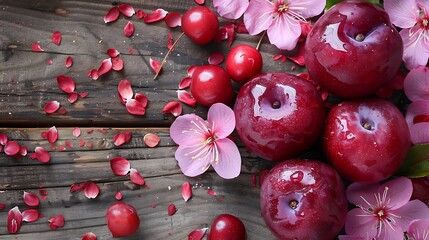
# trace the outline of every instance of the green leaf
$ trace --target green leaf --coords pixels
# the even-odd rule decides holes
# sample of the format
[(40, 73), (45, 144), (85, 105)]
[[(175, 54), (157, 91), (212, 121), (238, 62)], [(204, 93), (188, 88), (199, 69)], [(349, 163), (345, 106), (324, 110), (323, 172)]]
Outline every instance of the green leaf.
[(405, 176), (412, 178), (424, 177), (429, 175), (429, 144), (419, 144), (411, 147), (409, 151), (403, 164), (395, 175)]
[[(331, 7), (340, 2), (345, 1), (343, 0), (327, 0), (326, 2), (325, 11), (329, 10)], [(366, 0), (366, 1), (379, 6), (380, 7), (382, 7), (382, 3), (381, 5), (380, 0)]]

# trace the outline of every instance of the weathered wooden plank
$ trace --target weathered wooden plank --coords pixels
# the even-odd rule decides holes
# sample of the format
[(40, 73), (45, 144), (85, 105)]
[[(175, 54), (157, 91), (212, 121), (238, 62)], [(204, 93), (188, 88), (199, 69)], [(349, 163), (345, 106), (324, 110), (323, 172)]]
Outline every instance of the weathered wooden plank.
[[(1, 0), (0, 5), (0, 90), (0, 124), (4, 126), (48, 126), (52, 125), (63, 126), (168, 126), (174, 118), (160, 114), (162, 109), (168, 101), (177, 100), (176, 92), (179, 81), (186, 76), (186, 70), (190, 65), (207, 63), (207, 58), (211, 52), (216, 51), (227, 53), (229, 49), (226, 43), (198, 46), (184, 36), (171, 55), (158, 81), (152, 81), (153, 73), (149, 66), (149, 58), (160, 60), (166, 54), (167, 30), (171, 31), (175, 39), (180, 33), (180, 29), (170, 29), (162, 22), (151, 24), (145, 24), (134, 15), (130, 20), (135, 24), (136, 30), (134, 36), (130, 38), (123, 36), (123, 28), (128, 20), (122, 17), (116, 22), (109, 24), (103, 23), (103, 16), (113, 4), (111, 2), (87, 1), (21, 1)], [(131, 81), (135, 92), (146, 94), (150, 100), (145, 117), (138, 117), (128, 113), (117, 97), (117, 86), (120, 80), (125, 78)], [(99, 66), (102, 60), (108, 57), (105, 52), (109, 47), (120, 50), (125, 66), (122, 71), (109, 73), (95, 81), (86, 76), (88, 71)], [(148, 12), (158, 7), (181, 12), (194, 5), (193, 1), (154, 1), (129, 1), (136, 9), (143, 9)], [(56, 80), (57, 75), (66, 75), (75, 79), (77, 92), (89, 91), (89, 96), (73, 104), (67, 103), (67, 95), (58, 88)], [(268, 72), (286, 71), (291, 72), (292, 63), (273, 62), (272, 57), (279, 52), (265, 39), (260, 49), (265, 62), (263, 71)], [(62, 106), (66, 108), (67, 114), (46, 115), (43, 110), (44, 103), (52, 100), (60, 101)], [(245, 43), (255, 46), (259, 37), (242, 34), (238, 34), (234, 45)], [(60, 46), (51, 43), (50, 39), (54, 31), (62, 31), (63, 39)], [(206, 109), (201, 107), (193, 108), (185, 106), (184, 112), (196, 112), (204, 116)], [(39, 42), (46, 52), (36, 53), (31, 51), (32, 42)], [(69, 55), (75, 59), (72, 68), (65, 68), (65, 60)], [(64, 8), (67, 12), (66, 17), (54, 13), (56, 8)], [(293, 73), (304, 71), (298, 67)], [(52, 65), (47, 64), (48, 60), (52, 60)], [(210, 0), (206, 5), (211, 6)]]

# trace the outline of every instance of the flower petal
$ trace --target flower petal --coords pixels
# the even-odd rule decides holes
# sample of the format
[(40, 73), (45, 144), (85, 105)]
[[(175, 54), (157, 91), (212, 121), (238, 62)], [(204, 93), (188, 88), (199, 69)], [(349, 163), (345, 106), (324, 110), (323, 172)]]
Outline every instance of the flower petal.
[(157, 135), (153, 133), (149, 133), (145, 134), (143, 139), (145, 144), (149, 147), (153, 148), (153, 147), (157, 146), (160, 141), (160, 137)]
[(364, 237), (368, 236), (371, 238), (376, 236), (377, 231), (376, 227), (377, 225), (378, 218), (374, 216), (365, 214), (360, 208), (355, 208), (350, 211), (347, 214), (345, 225), (345, 230), (347, 234), (357, 236)]
[(411, 142), (414, 144), (428, 144), (429, 142), (429, 122), (420, 122), (422, 123), (417, 123), (409, 127), (411, 138)]
[(107, 50), (107, 54), (112, 58), (117, 57), (120, 53), (118, 50), (111, 48)]
[(15, 207), (10, 210), (9, 209), (7, 220), (7, 229), (9, 233), (14, 234), (18, 232), (19, 232), (22, 222), (23, 218), (21, 213), (18, 207), (16, 205)]
[(288, 11), (294, 12), (296, 14), (306, 19), (309, 18), (319, 15), (324, 10), (326, 3), (326, 1), (314, 0), (308, 0), (304, 1), (300, 0), (288, 0), (289, 7)]
[(240, 174), (241, 168), (241, 157), (238, 148), (234, 142), (227, 138), (223, 139), (219, 139), (215, 141), (215, 145), (216, 145), (219, 152), (219, 157), (218, 161), (214, 160), (212, 163), (212, 165), (218, 175), (223, 178), (227, 179), (231, 179), (236, 177)]
[(192, 196), (192, 188), (189, 182), (186, 182), (182, 184), (182, 196), (186, 203)]
[(167, 103), (162, 110), (162, 114), (165, 114), (170, 113), (175, 117), (177, 117), (181, 115), (182, 113), (182, 106), (179, 102), (175, 101), (170, 101), (172, 102)]
[(134, 25), (131, 21), (127, 21), (129, 22), (125, 25), (124, 30), (124, 35), (127, 37), (131, 37), (134, 33)]
[(196, 3), (200, 5), (203, 5), (205, 2), (205, 0), (195, 0)]
[(383, 5), (385, 10), (388, 14), (393, 24), (401, 28), (410, 28), (414, 26), (419, 18), (419, 9), (416, 0), (384, 0)]
[(110, 165), (112, 170), (114, 174), (119, 176), (123, 176), (127, 175), (130, 170), (130, 164), (128, 160), (122, 157), (116, 157), (110, 160)]
[(409, 127), (411, 127), (414, 123), (414, 118), (419, 115), (428, 115), (429, 113), (429, 99), (427, 100), (417, 100), (413, 102), (408, 106), (405, 119)]
[(135, 14), (135, 10), (134, 9), (131, 5), (127, 4), (123, 4), (119, 5), (118, 9), (121, 13), (127, 17), (130, 17), (134, 15)]
[(121, 71), (123, 69), (124, 65), (124, 64), (123, 60), (119, 57), (115, 57), (111, 59), (112, 63), (112, 69), (116, 71)]
[(0, 133), (0, 145), (4, 145), (2, 146), (6, 145), (7, 141), (8, 143), (8, 138), (6, 134), (2, 133)]
[(110, 71), (112, 67), (112, 63), (111, 58), (109, 58), (104, 60), (103, 60), (100, 66), (97, 71), (98, 75), (99, 76), (100, 76)]
[(170, 204), (168, 207), (168, 215), (171, 216), (175, 214), (177, 210), (176, 206), (174, 204)]
[(89, 232), (87, 233), (82, 236), (82, 240), (97, 240), (97, 236), (92, 232)]
[(128, 143), (131, 139), (131, 135), (132, 135), (130, 131), (121, 131), (115, 135), (113, 139), (114, 141), (114, 145), (117, 146), (121, 146), (126, 143)]
[(57, 141), (58, 137), (58, 132), (55, 126), (51, 127), (47, 132), (47, 138), (49, 143), (55, 143)]
[(64, 226), (65, 222), (64, 216), (60, 214), (55, 217), (51, 217), (48, 221), (50, 222), (50, 228), (53, 230), (57, 230), (55, 229), (60, 228)]
[(179, 145), (178, 149), (176, 150), (175, 157), (178, 162), (180, 168), (184, 175), (190, 177), (194, 177), (202, 174), (209, 168), (211, 160), (212, 154), (202, 154), (201, 158), (196, 159), (194, 156), (202, 151), (206, 149), (198, 149), (198, 146), (193, 146)]
[(57, 31), (56, 30), (53, 34), (51, 39), (52, 43), (53, 43), (59, 46), (61, 42), (62, 38), (62, 36), (61, 32)]
[(208, 228), (201, 228), (203, 229), (198, 229), (194, 230), (188, 234), (188, 240), (202, 240)]
[(85, 187), (84, 191), (85, 195), (88, 199), (92, 199), (97, 197), (99, 193), (99, 187), (95, 184), (97, 183), (92, 182), (88, 182)]
[(165, 18), (168, 13), (168, 12), (162, 9), (156, 9), (156, 10), (148, 14), (147, 15), (144, 19), (144, 22), (147, 23), (151, 23), (162, 20)]
[(206, 140), (206, 136), (205, 132), (207, 128), (207, 122), (200, 117), (194, 114), (185, 114), (187, 115), (180, 116), (173, 122), (170, 128), (170, 135), (174, 142), (179, 145), (199, 145)]
[[(244, 14), (244, 23), (250, 35), (256, 35), (269, 28), (273, 21), (273, 17), (276, 11), (275, 6), (270, 1), (264, 0), (252, 0)], [(285, 32), (285, 29), (280, 30)]]
[(10, 156), (14, 156), (15, 155), (19, 152), (20, 148), (19, 144), (17, 142), (13, 141), (8, 141), (10, 142), (7, 142), (3, 149), (6, 155)]
[(213, 53), (209, 55), (208, 59), (208, 63), (212, 65), (220, 65), (224, 60), (224, 54), (221, 52), (213, 52)]
[(122, 80), (121, 80), (118, 86), (118, 92), (121, 97), (126, 100), (131, 99), (133, 96), (133, 92), (130, 81), (126, 79)]
[(422, 237), (424, 237), (426, 233), (426, 236), (428, 236), (429, 223), (429, 219), (426, 219), (422, 220), (418, 220), (413, 222), (408, 228), (407, 234), (410, 239), (419, 240), (426, 240)]
[(135, 98), (135, 100), (139, 102), (144, 108), (146, 108), (148, 103), (148, 99), (147, 99), (146, 95), (140, 93), (136, 93)]
[(50, 161), (50, 156), (49, 152), (48, 152), (42, 147), (36, 147), (35, 149), (35, 153), (38, 160), (43, 163), (46, 163)]
[(71, 78), (67, 76), (61, 75), (59, 76), (57, 76), (57, 83), (60, 89), (67, 93), (72, 93), (75, 89), (75, 83), (74, 79)]
[(418, 66), (424, 66), (427, 64), (429, 56), (429, 47), (425, 42), (426, 37), (429, 37), (429, 36), (419, 36), (422, 34), (429, 34), (428, 31), (422, 32), (423, 30), (417, 25), (410, 29), (404, 29), (399, 32), (403, 41), (404, 47), (404, 51), (403, 58), (406, 68), (410, 70)]
[(405, 93), (409, 100), (413, 101), (420, 100), (425, 100), (423, 99), (429, 100), (429, 68), (428, 68), (424, 66), (418, 66), (410, 71), (407, 75), (404, 81), (404, 89)]
[(136, 12), (138, 18), (141, 19), (142, 19), (146, 18), (147, 14), (142, 10), (141, 9), (137, 10), (137, 14)]
[(50, 101), (45, 104), (44, 109), (45, 113), (50, 114), (54, 113), (55, 112), (59, 109), (60, 105), (61, 104), (57, 101)]
[(141, 116), (145, 114), (145, 107), (138, 101), (134, 99), (128, 99), (126, 103), (126, 108), (129, 113), (135, 115), (139, 115)]
[(236, 122), (235, 117), (233, 110), (226, 105), (222, 103), (214, 103), (210, 108), (208, 112), (207, 117), (208, 124), (211, 130), (218, 138), (222, 139), (227, 137), (234, 131)]
[(76, 183), (77, 184), (72, 184), (69, 191), (71, 193), (79, 191), (83, 191), (86, 187), (88, 183), (89, 182), (86, 182), (78, 184)]
[(44, 51), (41, 47), (39, 43), (35, 42), (36, 43), (32, 43), (32, 51), (35, 52), (42, 52)]
[(70, 103), (74, 103), (78, 100), (79, 96), (80, 95), (76, 92), (71, 92), (73, 93), (69, 93), (68, 96), (68, 102)]
[(412, 200), (399, 209), (393, 210), (390, 212), (400, 217), (396, 218), (395, 219), (396, 223), (400, 228), (401, 226), (401, 230), (405, 231), (407, 230), (409, 225), (415, 220), (420, 219), (429, 219), (429, 210), (428, 206), (419, 200)]
[(286, 14), (282, 14), (275, 20), (274, 20), (272, 25), (267, 29), (267, 33), (270, 43), (274, 44), (278, 48), (282, 50), (292, 50), (295, 48), (301, 34), (301, 27), (299, 21), (291, 17)]
[(217, 11), (219, 15), (225, 18), (230, 19), (237, 19), (241, 17), (249, 6), (249, 0), (233, 0), (235, 1), (227, 0), (213, 0), (213, 4)]
[(192, 107), (195, 107), (196, 103), (196, 99), (192, 97), (192, 95), (188, 92), (185, 90), (177, 90), (178, 98), (180, 101)]
[(405, 177), (399, 177), (386, 182), (384, 184), (380, 184), (379, 190), (380, 196), (383, 196), (383, 191), (387, 190), (387, 206), (391, 209), (397, 209), (403, 206), (407, 203), (408, 203), (410, 199), (412, 194), (413, 188), (411, 180)]
[(165, 19), (164, 19), (167, 26), (171, 28), (174, 28), (178, 26), (181, 26), (181, 16), (179, 12), (169, 12), (165, 17)]
[(39, 198), (35, 194), (28, 192), (24, 191), (23, 198), (26, 205), (32, 207), (37, 207), (40, 203), (40, 202)]
[(69, 57), (66, 58), (66, 63), (65, 64), (67, 68), (70, 68), (73, 64), (73, 58), (69, 56)]
[(179, 89), (183, 89), (187, 88), (191, 86), (192, 78), (190, 77), (186, 77), (182, 79), (179, 84)]
[(117, 20), (118, 18), (120, 13), (118, 7), (112, 7), (104, 17), (104, 21), (105, 23), (109, 23)]
[(132, 168), (130, 170), (130, 176), (131, 182), (132, 182), (137, 185), (140, 186), (141, 186), (145, 185), (145, 181), (143, 177), (141, 175), (136, 169)]
[(390, 227), (386, 224), (381, 227), (380, 234), (377, 239), (381, 239), (398, 240), (403, 240), (404, 238), (404, 233), (405, 229), (403, 229), (397, 226), (391, 227)]
[(30, 209), (23, 211), (22, 214), (23, 219), (22, 220), (29, 223), (38, 220), (39, 216), (39, 211), (36, 209)]
[(346, 193), (348, 201), (353, 204), (357, 206), (362, 206), (365, 208), (371, 207), (369, 206), (368, 206), (367, 202), (371, 204), (372, 205), (376, 205), (376, 201), (374, 193), (375, 194), (377, 194), (379, 189), (379, 184), (366, 184), (354, 182), (348, 186)]
[(79, 137), (81, 133), (81, 131), (79, 127), (75, 127), (73, 131), (73, 136), (75, 137)]
[(152, 69), (155, 72), (153, 73), (158, 73), (161, 69), (161, 63), (159, 61), (155, 60), (154, 61), (151, 57), (150, 59), (150, 65)]

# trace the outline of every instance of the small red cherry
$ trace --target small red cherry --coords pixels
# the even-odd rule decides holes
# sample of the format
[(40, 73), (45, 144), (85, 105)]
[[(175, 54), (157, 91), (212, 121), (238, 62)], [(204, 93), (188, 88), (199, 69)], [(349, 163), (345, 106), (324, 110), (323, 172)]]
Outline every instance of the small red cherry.
[(218, 31), (219, 25), (219, 21), (217, 17), (213, 11), (207, 7), (203, 6), (196, 6), (186, 11), (182, 17), (181, 22), (182, 29), (185, 34), (193, 41), (198, 44), (203, 45), (208, 43), (212, 41), (216, 36)]
[(114, 202), (108, 209), (106, 214), (107, 224), (109, 229), (114, 237), (118, 237), (130, 235), (137, 231), (140, 224), (140, 220), (136, 210), (133, 206), (123, 202)]
[(206, 107), (210, 107), (212, 104), (220, 102), (226, 104), (230, 103), (233, 99), (234, 95), (234, 92), (230, 78), (226, 71), (222, 67), (215, 65), (204, 65), (197, 68), (194, 72), (192, 76), (191, 91), (192, 95), (198, 103)]
[(210, 232), (208, 236), (207, 240), (246, 240), (246, 230), (244, 225), (242, 221), (238, 218), (232, 215), (228, 214), (221, 214), (215, 218), (211, 226)]
[(229, 53), (226, 60), (226, 70), (233, 80), (239, 83), (243, 84), (253, 77), (260, 73), (262, 69), (263, 61), (261, 53), (255, 48), (245, 44), (241, 44), (233, 48)]

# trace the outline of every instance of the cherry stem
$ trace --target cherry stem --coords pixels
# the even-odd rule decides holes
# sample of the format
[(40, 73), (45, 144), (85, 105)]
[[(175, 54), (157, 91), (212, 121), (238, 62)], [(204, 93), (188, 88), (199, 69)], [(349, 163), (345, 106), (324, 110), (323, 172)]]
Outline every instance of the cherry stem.
[(181, 34), (175, 41), (169, 50), (166, 54), (164, 58), (161, 63), (160, 67), (158, 71), (154, 77), (153, 80), (157, 80), (156, 79), (161, 71), (162, 69), (162, 68), (166, 62), (167, 59), (170, 54), (173, 50), (176, 45), (183, 36), (184, 34), (184, 32), (181, 33)]
[(266, 33), (266, 31), (264, 31), (259, 40), (256, 47), (256, 50), (259, 50), (259, 48), (264, 37), (265, 37)]

